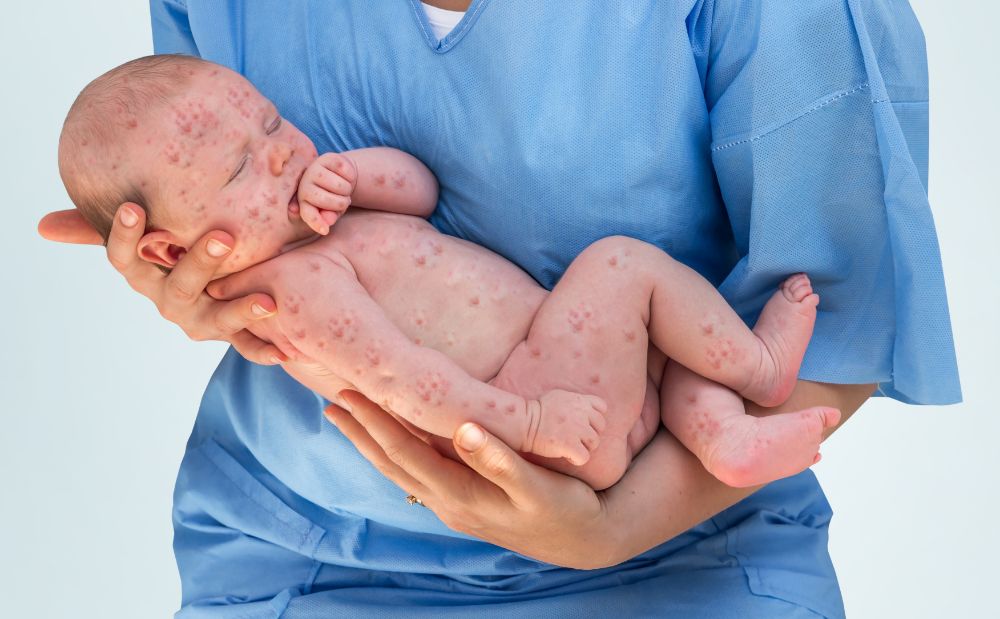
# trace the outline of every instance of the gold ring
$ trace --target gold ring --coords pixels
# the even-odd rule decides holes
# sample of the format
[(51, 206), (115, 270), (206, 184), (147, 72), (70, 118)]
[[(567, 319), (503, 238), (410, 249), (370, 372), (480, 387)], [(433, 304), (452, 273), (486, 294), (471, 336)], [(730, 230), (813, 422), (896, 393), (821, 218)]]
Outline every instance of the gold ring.
[(417, 505), (424, 506), (424, 503), (414, 495), (410, 494), (405, 498), (406, 502), (410, 505)]

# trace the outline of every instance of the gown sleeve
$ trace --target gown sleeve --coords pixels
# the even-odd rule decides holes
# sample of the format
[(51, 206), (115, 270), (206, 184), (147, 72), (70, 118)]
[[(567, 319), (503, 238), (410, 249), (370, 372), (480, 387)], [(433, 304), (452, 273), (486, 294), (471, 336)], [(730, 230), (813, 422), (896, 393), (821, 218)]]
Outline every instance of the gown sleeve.
[(158, 54), (184, 54), (196, 56), (200, 56), (197, 46), (193, 38), (188, 18), (187, 4), (185, 0), (150, 0), (150, 11), (154, 50)]
[(959, 402), (961, 394), (939, 249), (927, 195), (928, 105), (926, 53), (921, 28), (906, 0), (705, 0), (697, 2), (687, 21), (698, 72), (702, 80), (712, 128), (712, 159), (740, 257), (719, 290), (751, 325), (780, 280), (797, 271), (807, 272), (821, 298), (816, 328), (800, 373), (802, 379), (841, 384), (879, 383), (877, 393), (910, 403), (939, 404)]

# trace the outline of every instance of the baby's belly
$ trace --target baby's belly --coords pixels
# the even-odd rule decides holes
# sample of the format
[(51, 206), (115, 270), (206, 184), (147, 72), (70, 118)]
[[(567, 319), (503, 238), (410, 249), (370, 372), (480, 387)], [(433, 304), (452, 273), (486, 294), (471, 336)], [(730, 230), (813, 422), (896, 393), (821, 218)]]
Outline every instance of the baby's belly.
[(335, 226), (331, 240), (353, 265), (360, 282), (395, 325), (417, 344), (435, 349), (447, 355), (475, 378), (486, 382), (495, 377), (515, 346), (525, 339), (535, 314), (548, 293), (516, 265), (482, 247), (442, 234), (420, 218), (358, 210), (351, 213)]

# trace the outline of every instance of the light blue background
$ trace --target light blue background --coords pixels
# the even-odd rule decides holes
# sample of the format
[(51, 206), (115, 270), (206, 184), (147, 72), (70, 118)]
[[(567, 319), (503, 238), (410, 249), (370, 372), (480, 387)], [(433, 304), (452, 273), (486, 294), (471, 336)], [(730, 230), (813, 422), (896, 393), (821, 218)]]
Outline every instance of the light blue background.
[[(0, 166), (10, 222), (0, 228), (0, 289), (8, 293), (0, 315), (14, 340), (0, 360), (4, 388), (0, 393), (0, 593), (5, 617), (157, 617), (169, 615), (179, 602), (179, 587), (170, 547), (170, 497), (173, 480), (202, 390), (225, 346), (188, 342), (179, 329), (161, 320), (150, 303), (131, 292), (96, 249), (48, 244), (33, 232), (38, 217), (49, 210), (70, 207), (55, 170), (55, 151), (62, 118), (79, 89), (96, 75), (124, 60), (151, 52), (147, 4), (119, 0), (96, 3), (42, 2), (8, 8), (0, 27), (4, 134)], [(994, 456), (1000, 425), (988, 387), (996, 382), (1000, 286), (994, 270), (1000, 259), (998, 200), (989, 183), (998, 176), (1000, 128), (997, 117), (999, 47), (992, 31), (1000, 19), (1000, 7), (985, 0), (911, 1), (927, 34), (931, 76), (931, 193), (942, 251), (966, 404), (953, 407), (909, 407), (887, 400), (872, 401), (827, 444), (818, 472), (837, 515), (831, 529), (831, 547), (850, 617), (981, 616), (991, 605), (1000, 535), (987, 517), (1000, 509), (1000, 468)]]

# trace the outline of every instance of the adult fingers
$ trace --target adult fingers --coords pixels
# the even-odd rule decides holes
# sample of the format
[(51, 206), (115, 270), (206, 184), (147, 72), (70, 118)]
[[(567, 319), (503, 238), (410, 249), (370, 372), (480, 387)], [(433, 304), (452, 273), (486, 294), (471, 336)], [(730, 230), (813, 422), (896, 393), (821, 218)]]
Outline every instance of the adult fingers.
[(226, 335), (242, 331), (255, 321), (273, 316), (277, 311), (276, 304), (270, 296), (262, 293), (257, 293), (235, 300), (217, 304), (218, 308), (215, 312), (215, 324), (219, 332)]
[(106, 248), (108, 260), (117, 271), (122, 274), (133, 288), (145, 296), (152, 298), (156, 284), (163, 278), (162, 273), (152, 265), (140, 259), (137, 250), (138, 243), (144, 232), (145, 226), (145, 214), (142, 208), (132, 203), (124, 203), (119, 208), (113, 221)]
[(248, 331), (242, 330), (229, 335), (229, 341), (241, 356), (250, 361), (262, 365), (277, 365), (287, 360), (278, 348), (272, 344), (258, 338)]
[(534, 504), (537, 500), (541, 484), (546, 480), (548, 471), (525, 460), (507, 445), (475, 424), (467, 421), (456, 432), (454, 439), (455, 450), (465, 463), (482, 476), (500, 488), (516, 503), (523, 505)]
[(86, 221), (77, 209), (71, 209), (48, 213), (40, 220), (37, 228), (40, 235), (45, 239), (64, 243), (98, 245), (102, 245), (104, 241), (100, 234)]
[[(431, 494), (428, 489), (405, 470), (388, 458), (379, 443), (374, 440), (365, 426), (360, 423), (349, 413), (335, 404), (331, 404), (323, 411), (326, 418), (338, 428), (355, 446), (362, 455), (367, 459), (384, 475), (409, 494), (419, 497), (423, 501), (428, 500), (432, 501)], [(352, 412), (357, 409), (352, 405)]]
[(208, 284), (231, 251), (235, 241), (229, 234), (219, 231), (213, 231), (206, 234), (180, 259), (166, 278), (162, 297), (158, 305), (162, 313), (170, 320), (173, 314), (181, 315), (187, 312), (184, 308), (197, 302)]

